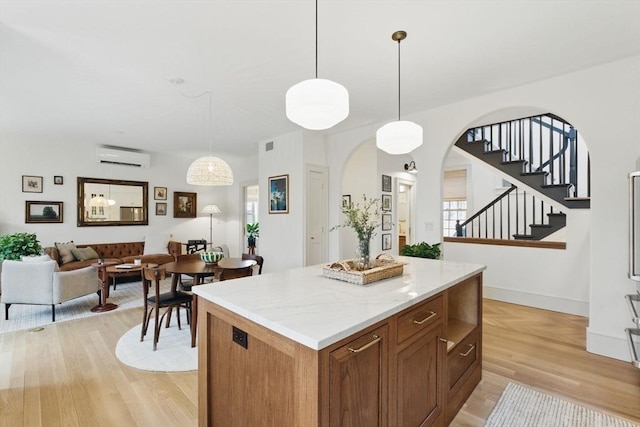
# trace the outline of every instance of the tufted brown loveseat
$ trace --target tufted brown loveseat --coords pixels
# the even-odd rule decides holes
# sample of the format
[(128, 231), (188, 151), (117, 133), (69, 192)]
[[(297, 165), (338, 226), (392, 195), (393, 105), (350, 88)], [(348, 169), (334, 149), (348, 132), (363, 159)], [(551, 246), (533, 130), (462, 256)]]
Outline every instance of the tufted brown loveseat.
[[(174, 241), (169, 241), (168, 246), (168, 254), (154, 254), (142, 255), (144, 251), (144, 242), (103, 243), (99, 244), (76, 244), (76, 247), (81, 248), (92, 247), (105, 262), (128, 263), (133, 263), (135, 259), (141, 259), (143, 263), (154, 263), (160, 265), (170, 262), (175, 261), (182, 251), (182, 243)], [(73, 261), (63, 264), (61, 262), (60, 255), (56, 247), (44, 247), (44, 251), (52, 258), (58, 262), (60, 271), (70, 271), (88, 266), (96, 262), (96, 259), (81, 261)], [(131, 273), (139, 276), (139, 270)], [(127, 273), (122, 274), (127, 276)]]

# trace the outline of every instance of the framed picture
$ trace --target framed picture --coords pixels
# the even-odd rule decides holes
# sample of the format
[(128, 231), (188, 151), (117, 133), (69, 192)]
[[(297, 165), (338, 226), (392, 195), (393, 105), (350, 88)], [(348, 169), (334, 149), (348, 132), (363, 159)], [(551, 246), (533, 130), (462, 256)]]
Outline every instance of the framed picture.
[(392, 215), (390, 214), (382, 214), (382, 229), (383, 231), (387, 231), (391, 230), (392, 226)]
[(57, 185), (63, 185), (63, 177), (61, 176), (54, 176), (54, 184)]
[(25, 223), (63, 223), (63, 202), (37, 201), (25, 201)]
[(269, 202), (269, 214), (289, 213), (289, 174), (284, 175), (274, 176), (268, 178)]
[(165, 216), (167, 213), (167, 203), (161, 202), (157, 202), (155, 208), (155, 214), (159, 216)]
[(197, 210), (197, 193), (187, 192), (174, 192), (173, 205), (174, 218), (195, 218)]
[(28, 176), (22, 175), (22, 192), (41, 193), (43, 192), (43, 176)]
[(381, 199), (382, 201), (382, 208), (381, 206), (382, 211), (390, 212), (392, 210), (391, 207), (391, 195), (385, 195), (383, 194)]
[(165, 187), (154, 187), (154, 200), (167, 200), (167, 188)]
[(342, 198), (342, 208), (347, 208), (350, 206), (351, 202), (351, 196), (349, 195), (343, 195)]
[(382, 175), (382, 191), (385, 192), (391, 192), (392, 190), (392, 183), (391, 176), (386, 175)]
[(391, 250), (391, 240), (392, 234), (388, 233), (384, 234), (382, 234), (382, 250)]

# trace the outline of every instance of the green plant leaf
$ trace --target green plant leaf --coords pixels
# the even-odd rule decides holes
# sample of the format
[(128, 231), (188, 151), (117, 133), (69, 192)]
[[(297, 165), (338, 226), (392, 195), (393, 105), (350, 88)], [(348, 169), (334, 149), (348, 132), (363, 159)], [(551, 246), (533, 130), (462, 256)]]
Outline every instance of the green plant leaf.
[(400, 255), (414, 257), (434, 259), (438, 259), (441, 253), (440, 246), (441, 243), (436, 243), (432, 245), (425, 242), (421, 242), (413, 245), (406, 245), (400, 249)]
[(8, 260), (20, 260), (22, 256), (38, 255), (43, 253), (43, 249), (35, 234), (23, 232), (0, 236), (0, 261), (7, 259)]

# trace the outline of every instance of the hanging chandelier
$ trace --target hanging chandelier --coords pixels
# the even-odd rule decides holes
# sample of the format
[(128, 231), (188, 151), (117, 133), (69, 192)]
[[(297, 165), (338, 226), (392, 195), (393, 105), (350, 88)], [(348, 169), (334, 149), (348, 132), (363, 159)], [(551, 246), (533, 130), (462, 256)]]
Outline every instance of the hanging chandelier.
[(184, 84), (184, 80), (179, 78), (169, 80), (174, 84), (180, 95), (189, 98), (198, 98), (204, 95), (208, 95), (209, 101), (209, 115), (208, 119), (209, 127), (209, 156), (201, 157), (192, 162), (187, 171), (186, 176), (187, 183), (192, 185), (207, 186), (223, 186), (232, 185), (234, 181), (233, 173), (229, 165), (223, 159), (212, 156), (213, 123), (212, 104), (212, 91), (206, 91), (198, 95), (190, 96), (183, 93), (178, 90), (178, 85)]
[(347, 89), (343, 86), (330, 80), (318, 78), (318, 0), (315, 4), (315, 78), (302, 81), (289, 89), (286, 94), (286, 114), (288, 119), (304, 128), (312, 130), (324, 130), (332, 127), (346, 118), (349, 114), (349, 95)]
[(215, 186), (232, 185), (234, 181), (233, 173), (229, 165), (223, 160), (217, 157), (211, 156), (208, 156), (199, 158), (192, 162), (187, 171), (186, 180), (188, 184), (207, 186)]
[(377, 130), (376, 135), (376, 144), (378, 148), (390, 154), (407, 154), (423, 144), (423, 130), (421, 126), (409, 121), (402, 121), (400, 118), (401, 83), (400, 74), (400, 42), (407, 37), (406, 31), (397, 31), (392, 34), (392, 40), (398, 41), (398, 120), (386, 124)]

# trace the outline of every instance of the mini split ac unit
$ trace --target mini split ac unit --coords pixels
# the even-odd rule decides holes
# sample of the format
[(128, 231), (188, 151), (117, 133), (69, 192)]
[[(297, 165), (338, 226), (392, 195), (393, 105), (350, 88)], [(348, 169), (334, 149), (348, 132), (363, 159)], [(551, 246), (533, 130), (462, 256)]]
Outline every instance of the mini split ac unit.
[(112, 148), (98, 147), (96, 150), (96, 162), (104, 164), (112, 164), (148, 168), (150, 165), (150, 155), (145, 153)]

